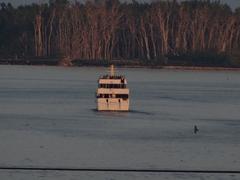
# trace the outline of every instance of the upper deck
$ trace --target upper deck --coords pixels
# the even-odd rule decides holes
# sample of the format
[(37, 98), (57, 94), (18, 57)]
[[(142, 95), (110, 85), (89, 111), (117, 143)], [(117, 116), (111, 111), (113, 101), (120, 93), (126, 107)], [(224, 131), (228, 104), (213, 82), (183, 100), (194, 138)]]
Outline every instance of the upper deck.
[(101, 79), (125, 79), (125, 76), (121, 75), (104, 75), (99, 78)]
[(101, 77), (100, 76), (98, 83), (101, 84), (125, 84), (126, 86), (127, 82), (127, 81), (125, 77), (121, 75), (121, 76), (114, 75), (114, 76), (109, 75), (105, 75)]

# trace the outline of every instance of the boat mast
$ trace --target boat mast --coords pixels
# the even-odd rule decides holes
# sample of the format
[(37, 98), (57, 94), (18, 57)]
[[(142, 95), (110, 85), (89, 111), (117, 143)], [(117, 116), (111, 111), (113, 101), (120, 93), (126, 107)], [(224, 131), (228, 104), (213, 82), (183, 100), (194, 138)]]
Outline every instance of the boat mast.
[(110, 68), (110, 75), (113, 76), (115, 75), (114, 65), (111, 65)]

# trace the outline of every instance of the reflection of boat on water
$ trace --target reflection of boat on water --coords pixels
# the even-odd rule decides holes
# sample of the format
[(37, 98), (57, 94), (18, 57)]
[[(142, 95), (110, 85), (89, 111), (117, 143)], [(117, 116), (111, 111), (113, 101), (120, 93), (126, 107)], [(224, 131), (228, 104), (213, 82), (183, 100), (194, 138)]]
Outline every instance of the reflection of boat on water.
[(127, 87), (127, 81), (125, 77), (121, 75), (115, 75), (114, 71), (114, 67), (115, 66), (111, 65), (111, 71), (110, 75), (105, 75), (99, 78), (98, 83), (98, 87), (96, 95), (97, 97), (97, 110), (100, 111), (129, 111), (129, 90)]

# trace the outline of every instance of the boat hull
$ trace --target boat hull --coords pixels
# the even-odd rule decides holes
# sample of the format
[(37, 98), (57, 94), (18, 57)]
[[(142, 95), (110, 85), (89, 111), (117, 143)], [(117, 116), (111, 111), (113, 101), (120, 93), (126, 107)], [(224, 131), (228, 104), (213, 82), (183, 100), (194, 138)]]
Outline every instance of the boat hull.
[(98, 98), (97, 101), (97, 110), (100, 111), (129, 111), (129, 99), (125, 99), (111, 98)]

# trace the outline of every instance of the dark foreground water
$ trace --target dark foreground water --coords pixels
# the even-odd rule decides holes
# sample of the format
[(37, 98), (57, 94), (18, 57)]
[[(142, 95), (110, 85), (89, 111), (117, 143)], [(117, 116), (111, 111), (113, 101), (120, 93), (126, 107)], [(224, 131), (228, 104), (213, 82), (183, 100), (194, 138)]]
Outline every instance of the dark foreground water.
[[(119, 72), (127, 76), (131, 93), (131, 111), (127, 113), (100, 113), (95, 110), (95, 94), (98, 76), (107, 72), (106, 68), (72, 68), (50, 67), (12, 66), (0, 66), (0, 166), (39, 167), (96, 168), (166, 169), (195, 170), (240, 170), (240, 72), (220, 71), (171, 71), (155, 69), (118, 69)], [(195, 179), (240, 179), (240, 174), (195, 174), (173, 173), (122, 173), (64, 172), (29, 172), (0, 170), (0, 179), (81, 179)], [(193, 132), (193, 125), (197, 125), (200, 131), (196, 136)]]

